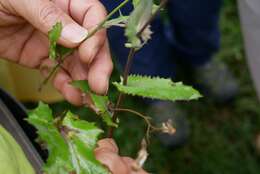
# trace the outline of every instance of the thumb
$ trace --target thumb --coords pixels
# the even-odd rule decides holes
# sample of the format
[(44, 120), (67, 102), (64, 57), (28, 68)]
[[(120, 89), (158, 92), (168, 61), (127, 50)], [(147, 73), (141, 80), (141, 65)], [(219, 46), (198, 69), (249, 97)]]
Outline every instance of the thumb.
[(13, 5), (16, 11), (36, 28), (42, 32), (46, 34), (48, 33), (57, 22), (61, 22), (63, 26), (63, 28), (59, 42), (61, 44), (64, 46), (69, 47), (75, 47), (80, 43), (86, 38), (88, 33), (86, 29), (82, 27), (78, 24), (67, 14), (63, 11), (54, 3), (48, 0), (18, 0), (20, 1), (15, 0), (14, 2), (13, 0)]

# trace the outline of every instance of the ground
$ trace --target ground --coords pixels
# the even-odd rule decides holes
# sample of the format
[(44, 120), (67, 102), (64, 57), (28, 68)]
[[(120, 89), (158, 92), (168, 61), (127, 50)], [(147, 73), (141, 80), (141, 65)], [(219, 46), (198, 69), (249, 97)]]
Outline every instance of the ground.
[[(174, 150), (170, 150), (164, 147), (159, 142), (156, 137), (152, 137), (151, 144), (149, 148), (150, 158), (146, 164), (145, 168), (152, 173), (165, 174), (223, 174), (232, 174), (236, 173), (243, 174), (258, 174), (260, 170), (260, 159), (255, 147), (255, 139), (258, 133), (260, 134), (260, 109), (256, 94), (253, 88), (251, 79), (248, 71), (244, 54), (243, 44), (235, 0), (224, 1), (224, 6), (222, 10), (221, 19), (222, 43), (221, 49), (216, 58), (221, 59), (228, 64), (232, 71), (239, 80), (240, 84), (240, 90), (239, 94), (234, 101), (224, 105), (218, 105), (206, 98), (187, 104), (183, 106), (188, 112), (188, 117), (191, 128), (191, 134), (188, 143), (183, 147)], [(130, 155), (134, 157), (139, 147), (139, 143), (143, 136), (145, 127), (141, 120), (130, 115), (121, 115), (121, 124), (115, 135), (117, 141), (121, 149), (121, 154)], [(127, 98), (125, 102), (126, 107), (136, 108), (141, 111), (145, 111), (144, 104), (135, 99)], [(73, 110), (83, 116), (91, 115), (86, 109), (81, 110), (75, 109)], [(57, 105), (53, 105), (57, 111), (61, 108)]]

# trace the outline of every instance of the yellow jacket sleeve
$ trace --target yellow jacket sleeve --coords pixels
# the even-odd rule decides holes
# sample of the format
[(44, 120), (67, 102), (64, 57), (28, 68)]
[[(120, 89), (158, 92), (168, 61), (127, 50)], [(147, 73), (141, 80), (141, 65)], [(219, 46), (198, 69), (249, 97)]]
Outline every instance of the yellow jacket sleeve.
[(46, 84), (48, 85), (44, 86), (42, 91), (40, 93), (38, 90), (40, 84), (43, 80), (43, 79), (38, 71), (30, 69), (8, 62), (4, 60), (0, 59), (0, 87), (4, 89), (10, 93), (14, 96), (19, 100), (25, 102), (39, 101), (39, 100), (47, 102), (55, 102), (59, 101), (63, 99), (59, 93), (53, 88), (51, 84)]
[(24, 153), (13, 137), (0, 125), (0, 173), (3, 174), (35, 174), (35, 172), (33, 168), (27, 159)]

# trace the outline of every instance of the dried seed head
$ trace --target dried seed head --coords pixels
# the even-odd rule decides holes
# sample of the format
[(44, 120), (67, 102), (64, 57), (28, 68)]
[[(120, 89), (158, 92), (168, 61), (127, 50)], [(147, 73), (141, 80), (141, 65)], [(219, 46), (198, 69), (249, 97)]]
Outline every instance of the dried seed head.
[(163, 122), (162, 125), (162, 132), (165, 133), (172, 135), (176, 132), (176, 130), (172, 125), (172, 121), (170, 118), (167, 122)]
[(143, 32), (142, 31), (141, 37), (144, 43), (146, 43), (151, 39), (151, 35), (154, 33), (151, 31), (151, 25), (148, 25)]
[(149, 153), (148, 155), (147, 148), (147, 143), (144, 138), (141, 143), (141, 148), (138, 153), (138, 155), (135, 161), (135, 162), (132, 167), (133, 169), (133, 170), (137, 171), (141, 169), (143, 166), (148, 157)]

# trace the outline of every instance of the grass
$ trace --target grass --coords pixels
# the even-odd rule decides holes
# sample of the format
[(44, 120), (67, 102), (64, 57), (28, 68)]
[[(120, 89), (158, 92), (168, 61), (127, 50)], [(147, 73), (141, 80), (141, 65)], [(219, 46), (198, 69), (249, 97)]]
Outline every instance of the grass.
[[(225, 174), (231, 174), (235, 173), (244, 174), (258, 174), (260, 170), (260, 159), (254, 144), (256, 135), (260, 132), (260, 107), (250, 78), (245, 59), (242, 39), (235, 0), (224, 1), (224, 6), (222, 10), (221, 19), (222, 43), (221, 51), (216, 56), (226, 62), (230, 67), (232, 71), (239, 80), (240, 84), (240, 90), (239, 94), (234, 101), (226, 105), (217, 105), (205, 98), (197, 102), (192, 102), (184, 106), (188, 113), (191, 130), (189, 141), (185, 146), (174, 150), (170, 150), (162, 146), (155, 136), (153, 137), (149, 148), (150, 156), (145, 168), (152, 173), (167, 174)], [(138, 150), (140, 141), (144, 134), (145, 126), (141, 120), (133, 116), (121, 114), (121, 128), (116, 131), (115, 137), (121, 149), (121, 154), (134, 156)], [(126, 107), (137, 108), (141, 111), (145, 111), (144, 103), (129, 97), (126, 103)], [(86, 109), (79, 110), (74, 107), (73, 111), (92, 120), (92, 114)], [(61, 108), (57, 105), (53, 106), (58, 112)]]

